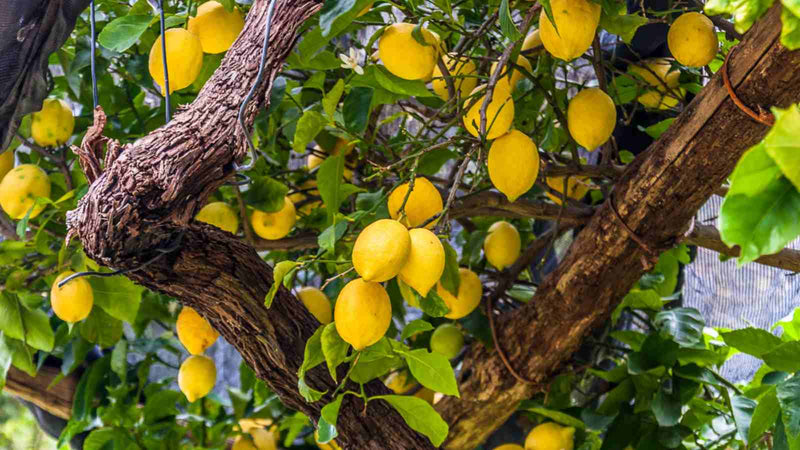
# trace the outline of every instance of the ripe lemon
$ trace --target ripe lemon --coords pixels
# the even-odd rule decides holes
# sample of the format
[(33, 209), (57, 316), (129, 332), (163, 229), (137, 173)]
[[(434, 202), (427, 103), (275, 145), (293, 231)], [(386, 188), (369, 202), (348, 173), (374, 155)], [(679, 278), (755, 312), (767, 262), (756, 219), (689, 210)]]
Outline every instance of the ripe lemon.
[(384, 381), (384, 384), (397, 395), (401, 395), (407, 393), (418, 385), (415, 381), (409, 379), (409, 373), (405, 370), (401, 370), (390, 374)]
[(337, 331), (342, 339), (353, 346), (357, 350), (361, 350), (375, 343), (382, 338), (388, 329), (391, 321), (391, 302), (388, 294), (381, 284), (366, 281), (360, 277), (349, 282), (340, 292), (335, 305), (334, 320)]
[(180, 389), (191, 403), (209, 394), (214, 387), (216, 380), (216, 368), (213, 360), (206, 356), (202, 355), (192, 355), (181, 364), (178, 375), (178, 384)]
[(381, 219), (365, 227), (358, 236), (353, 247), (352, 260), (355, 270), (365, 281), (380, 282), (386, 281), (396, 276), (406, 263), (411, 249), (411, 241), (409, 233), (405, 226), (396, 220), (386, 219)]
[[(202, 68), (203, 56), (201, 41), (196, 35), (182, 28), (173, 28), (165, 31), (170, 93), (188, 87), (196, 80)], [(162, 95), (166, 93), (164, 71), (162, 58), (161, 35), (152, 46), (149, 56), (149, 72), (151, 76), (161, 89)]]
[(440, 354), (449, 359), (455, 358), (460, 352), (464, 344), (464, 339), (462, 331), (455, 325), (448, 323), (444, 323), (436, 328), (432, 334), (430, 341), (430, 350)]
[[(478, 80), (475, 76), (477, 68), (474, 62), (471, 59), (464, 57), (458, 59), (456, 54), (446, 54), (442, 56), (443, 62), (447, 68), (450, 75), (452, 77), (455, 90), (460, 92), (460, 98), (464, 99), (475, 89)], [(446, 81), (437, 64), (433, 70), (433, 76), (432, 87), (434, 92), (445, 101), (449, 100), (449, 93)]]
[(424, 387), (412, 395), (413, 396), (424, 400), (431, 405), (435, 404), (434, 403), (435, 392), (428, 388)]
[(429, 290), (439, 281), (444, 270), (445, 260), (445, 253), (444, 248), (437, 236), (429, 230), (424, 228), (416, 228), (409, 231), (411, 246), (407, 261), (398, 274), (398, 278), (414, 289), (423, 297), (427, 295)]
[[(393, 219), (398, 220), (408, 227), (412, 228), (420, 226), (427, 221), (441, 212), (443, 208), (443, 203), (441, 195), (434, 185), (426, 178), (419, 177), (414, 179), (414, 185), (410, 195), (403, 209), (405, 216), (401, 219), (400, 209), (407, 194), (409, 187), (409, 183), (405, 183), (397, 187), (390, 195), (388, 199), (388, 207), (390, 215)], [(426, 228), (433, 228), (439, 219), (427, 223)]]
[[(515, 113), (513, 100), (507, 84), (502, 83), (498, 83), (495, 88), (492, 99), (487, 108), (486, 113), (486, 138), (490, 140), (500, 137), (508, 132), (513, 122)], [(486, 95), (481, 95), (477, 102), (472, 105), (463, 119), (464, 126), (469, 133), (476, 137), (479, 137), (480, 125), (480, 111)], [(486, 85), (480, 85), (471, 93), (473, 95), (485, 89)]]
[[(584, 197), (589, 190), (588, 181), (588, 177), (576, 176), (570, 176), (567, 181), (567, 197), (578, 200)], [(549, 187), (563, 195), (564, 191), (564, 177), (558, 176), (547, 177), (546, 182)], [(547, 196), (555, 203), (561, 206), (562, 199), (547, 191)]]
[(194, 355), (201, 354), (215, 342), (219, 335), (206, 319), (201, 316), (191, 307), (184, 306), (178, 316), (176, 323), (177, 334), (180, 341), (184, 346), (188, 352)]
[(380, 58), (387, 70), (396, 76), (409, 80), (421, 80), (432, 74), (438, 57), (438, 50), (439, 42), (435, 35), (425, 28), (420, 28), (424, 41), (429, 45), (422, 45), (413, 37), (412, 33), (416, 25), (408, 23), (398, 23), (387, 27), (380, 38), (378, 47)]
[(44, 100), (42, 109), (32, 115), (31, 130), (31, 135), (35, 143), (43, 147), (52, 147), (65, 144), (71, 136), (74, 130), (75, 120), (71, 109), (65, 101), (53, 98)]
[(89, 316), (93, 306), (93, 290), (86, 278), (77, 278), (70, 281), (61, 288), (57, 287), (60, 281), (75, 273), (71, 271), (65, 271), (58, 275), (51, 288), (50, 299), (53, 312), (62, 320), (66, 322), (73, 323), (78, 322)]
[(439, 283), (437, 287), (437, 292), (451, 311), (445, 317), (451, 319), (459, 319), (464, 317), (471, 313), (480, 303), (482, 296), (482, 285), (478, 276), (471, 270), (464, 268), (459, 268), (459, 275), (460, 281), (457, 298), (448, 291)]
[(331, 322), (332, 318), (332, 310), (330, 301), (324, 293), (319, 289), (312, 287), (304, 287), (298, 290), (298, 297), (315, 318), (322, 324), (327, 324)]
[(592, 151), (606, 142), (612, 134), (616, 124), (617, 114), (613, 100), (599, 88), (591, 88), (582, 90), (570, 100), (567, 112), (567, 119), (569, 132), (576, 142), (587, 150)]
[(537, 146), (530, 137), (517, 130), (512, 131), (494, 141), (490, 148), (487, 159), (488, 170), (490, 179), (495, 188), (507, 196), (509, 201), (513, 202), (533, 186), (538, 176), (540, 161)]
[(544, 8), (540, 12), (540, 37), (546, 51), (555, 57), (566, 61), (570, 61), (582, 55), (589, 49), (595, 36), (601, 13), (601, 5), (590, 0), (551, 0), (551, 7), (552, 14), (555, 21), (555, 28), (548, 18)]
[(644, 93), (639, 95), (637, 99), (641, 104), (648, 108), (665, 110), (676, 106), (683, 98), (685, 94), (685, 89), (679, 87), (679, 82), (680, 70), (672, 70), (670, 60), (662, 58), (652, 58), (642, 62), (643, 66), (635, 65), (630, 65), (630, 71), (643, 79), (648, 85), (653, 87), (653, 89), (643, 89)]
[(287, 236), (296, 222), (296, 213), (294, 205), (288, 197), (285, 197), (284, 207), (277, 212), (270, 213), (254, 210), (251, 217), (251, 222), (254, 232), (263, 239), (272, 240), (280, 239)]
[(719, 42), (713, 24), (709, 18), (698, 12), (686, 12), (676, 19), (671, 26), (668, 33), (668, 48), (677, 61), (686, 66), (693, 67), (701, 67), (710, 63), (718, 52)]
[(33, 219), (43, 211), (46, 205), (41, 204), (34, 207), (35, 201), (37, 197), (49, 198), (51, 190), (51, 183), (46, 173), (40, 167), (30, 164), (23, 164), (9, 171), (0, 183), (0, 205), (10, 218), (17, 220), (24, 218), (27, 213), (33, 207), (29, 217)]
[(575, 429), (571, 427), (564, 427), (552, 422), (537, 425), (528, 435), (525, 442), (525, 450), (572, 450), (574, 443), (574, 435)]
[(532, 53), (536, 54), (540, 52), (543, 45), (540, 32), (537, 28), (526, 36), (521, 47), (522, 52), (534, 49), (538, 49)]
[(516, 261), (520, 254), (521, 250), (521, 240), (518, 230), (511, 224), (504, 221), (497, 221), (489, 229), (483, 245), (485, 255), (488, 262), (498, 270), (502, 270), (510, 266)]
[(244, 20), (240, 10), (236, 8), (229, 12), (219, 2), (211, 0), (204, 3), (198, 7), (196, 16), (189, 19), (188, 26), (188, 31), (198, 36), (203, 52), (213, 54), (222, 53), (229, 49), (244, 27)]
[(8, 150), (1, 154), (0, 155), (0, 180), (2, 180), (8, 172), (9, 172), (13, 169), (15, 161), (14, 150)]
[(232, 450), (277, 450), (277, 444), (278, 438), (277, 434), (278, 430), (274, 427), (269, 431), (263, 428), (255, 427), (248, 430), (243, 431), (247, 434), (237, 436), (232, 447)]
[(354, 142), (350, 142), (346, 139), (342, 138), (338, 138), (335, 143), (334, 147), (332, 149), (328, 149), (328, 153), (334, 156), (342, 154), (345, 156), (349, 156), (355, 147), (356, 143)]
[[(289, 200), (294, 204), (298, 204), (302, 203), (310, 196), (319, 197), (320, 195), (317, 189), (317, 182), (313, 179), (308, 179), (299, 186), (299, 191), (293, 193), (288, 196)], [(298, 210), (303, 214), (308, 215), (313, 209), (321, 206), (322, 202), (318, 200), (303, 204)]]
[(517, 444), (504, 444), (494, 448), (494, 450), (525, 450), (525, 448)]
[[(501, 79), (509, 84), (511, 91), (515, 88), (517, 84), (525, 75), (520, 70), (516, 70), (508, 64), (501, 74), (502, 78)], [(528, 59), (521, 55), (517, 59), (516, 64), (522, 67), (528, 72), (532, 72), (532, 67)], [(498, 62), (492, 64), (489, 74), (493, 74), (497, 68)]]
[(237, 213), (231, 206), (224, 202), (213, 202), (204, 206), (196, 215), (195, 220), (207, 223), (235, 235), (239, 226), (239, 218)]

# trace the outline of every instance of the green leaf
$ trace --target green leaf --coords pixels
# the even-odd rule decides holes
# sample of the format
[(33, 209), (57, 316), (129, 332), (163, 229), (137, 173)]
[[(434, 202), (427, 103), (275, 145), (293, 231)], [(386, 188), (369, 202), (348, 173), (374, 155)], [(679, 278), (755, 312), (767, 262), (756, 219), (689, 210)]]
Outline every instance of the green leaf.
[(343, 237), (348, 227), (348, 222), (344, 221), (340, 221), (325, 229), (318, 237), (318, 244), (320, 248), (326, 252), (334, 252), (336, 242)]
[(499, 9), (499, 16), (500, 26), (503, 33), (508, 39), (515, 42), (523, 38), (523, 36), (517, 28), (513, 21), (509, 6), (509, 0), (502, 0)]
[(321, 411), (320, 419), (318, 423), (318, 436), (317, 436), (319, 443), (327, 443), (336, 438), (338, 434), (336, 427), (339, 412), (344, 395), (345, 394), (339, 394), (335, 399), (323, 407)]
[(709, 0), (705, 5), (705, 13), (710, 16), (725, 14), (729, 14), (733, 16), (736, 31), (740, 33), (744, 33), (760, 18), (764, 15), (774, 2), (774, 0)]
[(364, 190), (351, 184), (342, 182), (344, 171), (344, 155), (328, 156), (320, 166), (316, 176), (318, 188), (326, 209), (328, 217), (328, 223), (333, 223), (334, 217), (342, 203), (348, 196)]
[(767, 189), (770, 185), (781, 177), (781, 170), (767, 152), (763, 141), (743, 154), (730, 177), (730, 187), (727, 194), (729, 196), (740, 194), (748, 196), (753, 196), (762, 192)]
[(796, 440), (800, 435), (800, 375), (796, 374), (795, 375), (779, 384), (776, 389), (777, 399), (782, 411), (782, 420), (787, 436), (790, 441)]
[(123, 331), (123, 326), (121, 321), (112, 317), (99, 308), (93, 308), (89, 316), (80, 325), (80, 332), (82, 337), (90, 342), (98, 345), (103, 348), (108, 348), (114, 345), (121, 339)]
[(674, 122), (675, 118), (668, 118), (657, 123), (649, 126), (644, 129), (645, 133), (646, 133), (654, 139), (658, 139), (671, 125)]
[(418, 80), (409, 80), (403, 79), (389, 72), (385, 67), (376, 65), (370, 65), (371, 71), (365, 71), (364, 77), (368, 78), (372, 75), (379, 86), (372, 85), (372, 87), (381, 87), (390, 92), (406, 96), (419, 97), (433, 97), (435, 94), (430, 91), (422, 81)]
[(324, 393), (313, 389), (308, 386), (305, 381), (304, 376), (307, 371), (325, 361), (325, 357), (322, 348), (321, 339), (324, 327), (320, 326), (312, 336), (306, 343), (304, 353), (304, 359), (302, 364), (298, 371), (298, 387), (300, 394), (304, 397), (307, 402), (313, 402), (319, 400)]
[(765, 354), (773, 350), (782, 344), (781, 339), (767, 331), (761, 329), (751, 328), (740, 329), (729, 332), (721, 333), (721, 336), (727, 345), (747, 354), (760, 358)]
[(646, 17), (635, 14), (626, 14), (625, 6), (625, 2), (613, 2), (621, 7), (618, 10), (608, 13), (603, 9), (600, 20), (600, 27), (612, 34), (618, 35), (625, 43), (630, 43), (639, 27), (648, 23), (649, 21)]
[(321, 337), (321, 345), (323, 354), (332, 379), (335, 381), (337, 380), (336, 369), (346, 358), (350, 345), (341, 338), (336, 330), (335, 323), (328, 323), (325, 327)]
[(92, 406), (94, 397), (101, 383), (106, 376), (110, 368), (110, 356), (108, 355), (95, 361), (88, 370), (84, 373), (79, 382), (73, 398), (72, 420), (81, 420), (88, 417)]
[(677, 425), (680, 421), (682, 404), (680, 397), (676, 391), (676, 383), (672, 383), (673, 392), (668, 392), (663, 386), (657, 391), (655, 397), (652, 402), (651, 409), (660, 427), (669, 427)]
[(132, 281), (126, 277), (121, 275), (112, 277), (89, 277), (86, 279), (90, 282), (94, 296), (94, 304), (102, 309), (112, 317), (133, 324), (136, 319), (143, 294), (145, 290), (142, 286), (137, 285)]
[(284, 261), (277, 263), (273, 269), (273, 283), (265, 297), (264, 304), (266, 308), (270, 308), (276, 294), (285, 276), (300, 263), (293, 261)]
[(332, 120), (336, 111), (339, 102), (344, 91), (345, 84), (343, 79), (339, 79), (335, 85), (331, 89), (324, 97), (322, 101), (323, 108), (329, 118)]
[(443, 288), (457, 297), (460, 284), (460, 277), (457, 252), (453, 248), (447, 241), (442, 241), (445, 251), (445, 268), (440, 280)]
[(143, 413), (146, 423), (151, 424), (163, 418), (179, 414), (179, 410), (176, 408), (176, 404), (182, 396), (179, 392), (171, 390), (162, 390), (148, 397), (144, 408)]
[(102, 31), (98, 34), (97, 39), (101, 46), (117, 52), (123, 52), (136, 43), (140, 37), (149, 27), (153, 17), (149, 15), (128, 15), (116, 18), (103, 27)]
[[(436, 289), (430, 289), (426, 297), (422, 297), (413, 289), (408, 289), (416, 298), (420, 307), (424, 313), (432, 317), (443, 317), (450, 312), (450, 309), (441, 297), (436, 291)], [(397, 280), (399, 284), (401, 281)]]
[[(787, 5), (791, 3), (791, 2), (785, 0), (783, 1), (784, 7), (781, 14), (782, 23), (781, 38), (781, 43), (790, 50), (796, 50), (800, 48), (800, 13), (796, 12), (793, 13)], [(791, 4), (796, 4), (796, 1)]]
[(127, 340), (122, 339), (116, 344), (112, 353), (110, 365), (112, 371), (118, 375), (123, 382), (127, 379), (127, 366), (128, 344)]
[(401, 339), (405, 340), (417, 334), (435, 329), (430, 323), (422, 319), (417, 319), (407, 324), (404, 328), (401, 335)]
[(4, 388), (6, 382), (7, 374), (13, 360), (13, 353), (11, 349), (6, 342), (4, 334), (1, 330), (0, 333), (0, 391)]
[(611, 318), (614, 325), (622, 313), (626, 308), (637, 309), (647, 309), (657, 311), (661, 309), (663, 304), (660, 295), (651, 289), (645, 290), (635, 289), (631, 289), (612, 313)]
[(747, 441), (752, 419), (752, 417), (756, 407), (756, 401), (740, 395), (736, 395), (731, 397), (730, 401), (735, 424), (737, 429), (737, 433), (740, 439)]
[(800, 341), (791, 341), (783, 343), (772, 350), (762, 355), (764, 362), (774, 369), (782, 371), (791, 372), (800, 371)]
[(612, 416), (618, 413), (622, 405), (630, 402), (633, 398), (635, 394), (634, 384), (630, 377), (624, 380), (607, 394), (603, 401), (597, 409), (597, 413), (606, 416)]
[(656, 327), (660, 330), (662, 334), (671, 337), (675, 342), (684, 347), (692, 347), (700, 344), (703, 340), (703, 330), (705, 323), (703, 318), (699, 311), (693, 308), (676, 308), (659, 312), (655, 317), (653, 321)]
[(793, 183), (796, 189), (800, 189), (800, 138), (800, 105), (794, 105), (784, 110), (774, 107), (772, 111), (775, 116), (775, 123), (763, 140), (766, 152), (775, 162), (785, 177)]
[(55, 336), (49, 322), (48, 316), (42, 310), (30, 310), (21, 305), (13, 295), (0, 291), (0, 329), (6, 337), (21, 340), (33, 348), (47, 352), (52, 351), (55, 343)]
[[(758, 439), (775, 424), (780, 412), (780, 407), (775, 387), (772, 387), (768, 392), (761, 397), (753, 413), (750, 426), (748, 433), (748, 442), (751, 444)], [(793, 393), (794, 396), (799, 393)]]
[(323, 115), (316, 111), (312, 110), (306, 110), (297, 123), (291, 149), (300, 154), (306, 153), (306, 148), (323, 129), (330, 122)]
[(540, 407), (530, 407), (528, 408), (524, 408), (524, 410), (552, 419), (552, 420), (565, 426), (572, 427), (579, 429), (586, 429), (586, 425), (581, 420), (562, 412)]
[(721, 208), (719, 221), (721, 238), (730, 247), (737, 245), (741, 247), (741, 255), (738, 260), (739, 264), (753, 261), (762, 255), (777, 253), (800, 234), (800, 193), (787, 178), (781, 178), (772, 182), (765, 190), (751, 197), (739, 194), (726, 196)]
[(447, 424), (436, 411), (427, 401), (413, 396), (391, 395), (370, 397), (370, 401), (378, 399), (385, 400), (396, 409), (410, 427), (416, 431), (425, 435), (430, 439), (433, 445), (437, 447), (443, 443), (449, 432), (449, 428)]
[(415, 350), (399, 352), (405, 359), (414, 378), (424, 386), (435, 391), (448, 395), (459, 397), (458, 387), (453, 370), (448, 359), (444, 356), (440, 354), (430, 352), (425, 349), (417, 349)]
[(289, 189), (285, 184), (268, 176), (252, 176), (249, 186), (247, 191), (243, 192), (243, 198), (248, 206), (260, 211), (268, 213), (274, 213), (279, 211), (285, 207), (285, 197)]
[(345, 98), (343, 105), (343, 114), (344, 124), (347, 129), (357, 134), (363, 133), (366, 129), (371, 111), (371, 106), (374, 90), (368, 87), (354, 87)]
[(363, 8), (364, 8), (373, 0), (326, 0), (320, 12), (320, 17), (319, 21), (322, 32), (322, 36), (330, 35), (332, 30), (341, 29), (349, 24)]
[[(93, 430), (86, 438), (83, 444), (83, 450), (102, 450), (109, 444), (116, 444), (117, 439), (120, 435), (120, 431), (113, 428), (107, 427)], [(109, 447), (115, 449), (115, 445)]]

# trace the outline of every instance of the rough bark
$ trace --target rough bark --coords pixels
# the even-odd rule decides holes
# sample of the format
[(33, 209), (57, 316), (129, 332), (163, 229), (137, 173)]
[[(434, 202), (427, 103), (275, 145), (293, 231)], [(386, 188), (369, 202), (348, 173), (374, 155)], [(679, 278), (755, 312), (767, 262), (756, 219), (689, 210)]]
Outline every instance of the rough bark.
[[(456, 449), (473, 448), (509, 417), (519, 402), (545, 387), (547, 379), (567, 361), (588, 332), (605, 321), (616, 304), (648, 267), (650, 257), (629, 235), (607, 202), (595, 214), (579, 235), (557, 270), (547, 277), (532, 300), (517, 311), (497, 317), (499, 339), (516, 370), (540, 384), (527, 384), (516, 381), (508, 372), (494, 350), (475, 343), (468, 351), (460, 377), (461, 399), (446, 398), (436, 406), (452, 427), (446, 447)], [(743, 152), (762, 138), (768, 128), (743, 115), (729, 98), (720, 76), (715, 76), (660, 139), (631, 164), (615, 185), (613, 199), (620, 216), (630, 228), (655, 250), (663, 248), (686, 231), (690, 219), (730, 173)], [(800, 52), (790, 52), (779, 44), (780, 10), (778, 6), (772, 9), (745, 37), (730, 64), (731, 81), (745, 104), (784, 107), (800, 100)]]
[(38, 372), (35, 378), (20, 370), (11, 366), (7, 375), (5, 391), (32, 403), (53, 415), (66, 420), (70, 419), (72, 408), (72, 399), (79, 380), (78, 376), (69, 376), (64, 378), (52, 387), (48, 389), (53, 380), (60, 375), (60, 370), (56, 367), (43, 366)]
[[(81, 200), (76, 210), (68, 213), (69, 234), (80, 237), (86, 254), (103, 265), (130, 270), (159, 254), (158, 250), (177, 246), (176, 250), (127, 276), (146, 287), (167, 294), (198, 310), (241, 354), (259, 378), (265, 380), (286, 405), (316, 419), (327, 398), (310, 405), (297, 393), (297, 370), (302, 362), (305, 343), (319, 324), (300, 302), (281, 286), (270, 310), (262, 304), (273, 279), (271, 269), (250, 245), (212, 227), (191, 221), (210, 194), (233, 175), (233, 163), (242, 159), (247, 147), (235, 121), (238, 108), (256, 77), (268, 2), (257, 0), (251, 10), (244, 30), (195, 101), (164, 127), (106, 157), (107, 164)], [(411, 430), (396, 411), (383, 401), (371, 402), (365, 412), (361, 401), (347, 395), (339, 415), (340, 444), (345, 448), (382, 449), (433, 448), (428, 439)], [(251, 124), (256, 112), (266, 106), (270, 86), (293, 46), (302, 23), (320, 9), (320, 0), (281, 0), (275, 9), (265, 80), (247, 110), (247, 124)], [(306, 374), (307, 383), (315, 389), (332, 392), (336, 385), (322, 366)], [(78, 150), (84, 169), (99, 165), (94, 142)], [(390, 393), (380, 382), (368, 384), (367, 395)]]

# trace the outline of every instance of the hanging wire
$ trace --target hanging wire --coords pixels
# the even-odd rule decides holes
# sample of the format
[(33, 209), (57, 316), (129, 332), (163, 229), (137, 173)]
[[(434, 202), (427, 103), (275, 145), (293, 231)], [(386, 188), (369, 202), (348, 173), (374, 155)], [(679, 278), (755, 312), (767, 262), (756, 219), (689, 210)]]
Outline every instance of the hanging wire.
[(162, 61), (164, 77), (165, 108), (165, 114), (166, 122), (170, 122), (171, 118), (170, 92), (167, 59), (165, 27), (165, 17), (164, 13), (163, 0), (159, 0), (159, 16), (161, 35)]
[(91, 72), (93, 95), (93, 105), (96, 109), (98, 105), (98, 93), (96, 71), (96, 34), (95, 5), (95, 1), (91, 0), (90, 19), (91, 41), (90, 53)]
[(240, 166), (234, 163), (234, 169), (237, 171), (243, 171), (250, 170), (255, 164), (257, 157), (256, 149), (252, 142), (251, 136), (244, 123), (244, 113), (247, 105), (251, 100), (262, 81), (264, 69), (266, 63), (267, 53), (270, 36), (272, 18), (275, 6), (278, 0), (272, 0), (268, 9), (265, 30), (264, 42), (262, 50), (259, 68), (255, 82), (240, 106), (237, 119), (240, 127), (246, 139), (250, 154), (250, 163)]

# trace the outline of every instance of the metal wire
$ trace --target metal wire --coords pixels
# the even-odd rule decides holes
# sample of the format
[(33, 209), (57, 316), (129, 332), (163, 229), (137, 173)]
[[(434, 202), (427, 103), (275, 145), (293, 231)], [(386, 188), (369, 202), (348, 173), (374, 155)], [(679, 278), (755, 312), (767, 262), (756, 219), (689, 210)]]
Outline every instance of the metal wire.
[(165, 27), (165, 18), (163, 4), (163, 0), (159, 0), (159, 9), (161, 37), (162, 59), (164, 78), (164, 87), (163, 87), (165, 95), (165, 114), (166, 122), (170, 122), (171, 118), (170, 94), (167, 57)]
[(98, 105), (98, 93), (96, 73), (96, 31), (95, 8), (95, 1), (91, 0), (90, 19), (91, 43), (90, 53), (91, 72), (93, 95), (93, 105), (95, 109)]
[(271, 29), (272, 18), (275, 6), (278, 0), (272, 0), (268, 9), (265, 30), (264, 42), (262, 50), (259, 68), (256, 80), (240, 106), (237, 119), (240, 127), (245, 136), (250, 154), (250, 163), (240, 166), (234, 163), (234, 169), (237, 171), (243, 171), (252, 169), (257, 158), (256, 149), (252, 143), (251, 136), (244, 123), (244, 113), (247, 105), (251, 100), (262, 81), (264, 69), (266, 63), (267, 53)]

